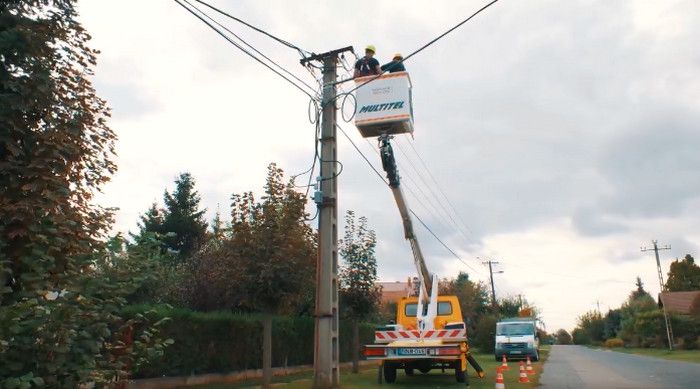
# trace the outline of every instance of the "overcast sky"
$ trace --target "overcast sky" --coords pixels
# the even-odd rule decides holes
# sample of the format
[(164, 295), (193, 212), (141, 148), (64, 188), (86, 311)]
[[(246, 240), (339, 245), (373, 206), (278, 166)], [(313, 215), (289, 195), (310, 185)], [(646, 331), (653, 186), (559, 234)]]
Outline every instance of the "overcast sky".
[[(578, 315), (595, 308), (598, 299), (602, 311), (619, 306), (626, 299), (638, 274), (653, 295), (659, 291), (653, 253), (639, 251), (654, 238), (673, 247), (661, 253), (665, 277), (671, 259), (697, 253), (700, 246), (700, 127), (700, 1), (513, 1), (503, 0), (405, 63), (414, 86), (415, 138), (401, 137), (395, 141), (403, 183), (412, 208), (463, 260), (456, 259), (419, 225), (418, 230), (430, 270), (445, 278), (466, 270), (474, 280), (489, 280), (481, 259), (496, 259), (504, 273), (495, 276), (497, 296), (523, 294), (541, 309), (548, 330), (573, 329)], [(96, 89), (113, 107), (111, 126), (118, 135), (119, 170), (100, 198), (101, 204), (119, 207), (115, 231), (135, 231), (138, 216), (163, 194), (180, 172), (192, 172), (210, 218), (218, 207), (226, 215), (232, 193), (262, 189), (267, 165), (275, 161), (291, 175), (308, 169), (312, 157), (314, 126), (308, 122), (308, 97), (221, 38), (171, 0), (80, 1), (81, 19), (101, 52), (95, 78)], [(344, 1), (212, 1), (216, 5), (313, 53), (353, 45), (359, 54), (367, 43), (375, 45), (380, 62), (388, 61), (394, 52), (410, 53), (484, 5), (487, 1)], [(341, 134), (338, 155), (345, 168), (339, 179), (340, 216), (349, 208), (368, 218), (377, 235), (380, 279), (403, 280), (416, 274), (391, 193)], [(299, 54), (233, 21), (217, 18), (236, 33), (312, 85), (315, 79), (299, 65)], [(377, 168), (380, 159), (350, 122), (341, 124)]]

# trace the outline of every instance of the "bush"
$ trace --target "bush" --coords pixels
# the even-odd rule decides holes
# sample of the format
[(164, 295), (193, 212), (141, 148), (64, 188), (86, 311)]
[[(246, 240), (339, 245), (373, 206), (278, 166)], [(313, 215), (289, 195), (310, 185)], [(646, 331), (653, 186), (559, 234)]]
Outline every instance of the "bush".
[(559, 329), (556, 333), (556, 344), (563, 345), (568, 345), (572, 343), (572, 338), (570, 334), (564, 329)]
[[(174, 339), (175, 343), (166, 348), (162, 358), (134, 373), (135, 378), (174, 376), (209, 373), (219, 373), (262, 368), (262, 316), (251, 314), (242, 314), (227, 312), (197, 312), (185, 309), (175, 309), (165, 306), (132, 306), (127, 311), (127, 315), (134, 315), (150, 309), (155, 310), (157, 316), (172, 318), (161, 327), (161, 337)], [(273, 318), (272, 337), (272, 367), (313, 364), (314, 319), (310, 317), (277, 316)], [(352, 330), (349, 322), (340, 322), (340, 361), (351, 361)], [(374, 326), (367, 324), (360, 324), (360, 343), (364, 344), (374, 342)]]
[(605, 341), (604, 346), (607, 348), (619, 348), (624, 347), (624, 342), (622, 339), (618, 338), (610, 338)]
[(494, 316), (488, 315), (482, 317), (479, 321), (476, 326), (475, 332), (472, 343), (476, 347), (483, 353), (491, 353), (495, 351), (495, 337), (497, 318)]
[(591, 343), (591, 339), (587, 332), (584, 330), (580, 328), (576, 328), (572, 333), (572, 340), (574, 344), (579, 345), (590, 345)]

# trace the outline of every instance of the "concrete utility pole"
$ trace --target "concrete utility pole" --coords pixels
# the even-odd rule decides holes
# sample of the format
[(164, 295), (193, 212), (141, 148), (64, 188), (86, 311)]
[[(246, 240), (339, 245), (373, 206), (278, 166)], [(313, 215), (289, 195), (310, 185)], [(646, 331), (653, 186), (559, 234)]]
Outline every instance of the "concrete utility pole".
[[(493, 275), (494, 273), (492, 265), (494, 264), (498, 264), (500, 262), (489, 260), (481, 263), (485, 265), (488, 264), (489, 268), (492, 294), (492, 306), (495, 308), (497, 305)], [(496, 271), (497, 274), (503, 273), (502, 269), (501, 271)]]
[(336, 129), (337, 111), (335, 103), (338, 55), (344, 51), (353, 51), (352, 46), (305, 58), (300, 62), (304, 66), (311, 61), (318, 61), (322, 62), (323, 84), (320, 145), (321, 143), (319, 190), (314, 196), (319, 210), (319, 251), (317, 261), (315, 310), (314, 388), (336, 388), (340, 386), (339, 373), (339, 352), (338, 331), (339, 327), (338, 308), (337, 197), (337, 174)]
[(660, 263), (659, 254), (659, 250), (671, 250), (670, 244), (663, 247), (658, 247), (657, 240), (652, 240), (653, 245), (653, 249), (641, 248), (642, 252), (650, 251), (654, 250), (657, 267), (658, 276), (660, 285), (660, 296), (662, 304), (663, 311), (666, 329), (669, 347), (669, 350), (673, 351), (673, 336), (672, 329), (669, 318), (667, 312), (666, 304), (663, 300), (663, 292), (665, 288), (664, 285), (662, 271)]

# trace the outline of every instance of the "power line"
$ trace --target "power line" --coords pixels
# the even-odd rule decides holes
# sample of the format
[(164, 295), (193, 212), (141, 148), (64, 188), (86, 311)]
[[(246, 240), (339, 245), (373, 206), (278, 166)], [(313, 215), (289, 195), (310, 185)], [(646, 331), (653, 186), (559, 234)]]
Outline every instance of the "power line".
[(304, 57), (305, 57), (304, 53), (314, 54), (306, 50), (304, 50), (293, 44), (287, 41), (277, 37), (266, 31), (262, 29), (252, 25), (232, 15), (203, 1), (199, 0), (194, 0), (199, 3), (227, 17), (240, 23), (258, 32), (263, 34), (284, 45), (288, 47), (296, 50)]
[[(251, 53), (239, 44), (230, 38), (211, 23), (206, 20), (201, 16), (188, 7), (183, 4), (180, 0), (174, 0), (177, 4), (181, 6), (204, 23), (221, 36), (240, 50), (278, 75), (294, 86), (311, 99), (315, 99), (315, 97), (310, 94), (306, 91), (300, 86), (292, 81), (281, 73)], [(190, 4), (187, 0), (181, 0), (187, 3), (191, 7), (197, 9)]]
[[(414, 198), (428, 213), (432, 214), (435, 219), (439, 220), (441, 224), (449, 229), (438, 209), (433, 203), (428, 195), (427, 196), (421, 187), (401, 162), (397, 160), (397, 164), (402, 171), (401, 178), (406, 177), (414, 185), (416, 189), (422, 196), (430, 207), (426, 206), (418, 195), (413, 190), (411, 186), (404, 182), (402, 185), (412, 194)], [(379, 151), (373, 147), (367, 139), (367, 142), (379, 156)], [(399, 147), (399, 151), (405, 156), (398, 143), (394, 143)]]
[[(452, 215), (450, 210), (447, 209), (439, 197), (432, 188), (433, 186), (424, 179), (420, 171), (412, 161), (399, 142), (396, 143), (399, 150), (405, 158), (424, 186), (426, 186), (430, 194), (435, 200), (439, 206), (434, 206), (441, 218), (445, 221), (445, 226), (450, 224), (447, 219), (451, 220), (458, 233), (462, 235), (467, 242), (470, 240), (464, 233), (455, 219)], [(443, 217), (447, 215), (447, 218)]]
[[(442, 225), (448, 229), (452, 228), (448, 225), (450, 224), (444, 216), (446, 212), (449, 218), (449, 213), (443, 208), (443, 212), (440, 212), (440, 208), (436, 206), (431, 199), (421, 187), (418, 182), (414, 179), (410, 173), (410, 169), (406, 169), (404, 165), (399, 161), (397, 160), (398, 166), (402, 168), (402, 177), (405, 176), (411, 182), (426, 201), (429, 207), (425, 205), (421, 199), (412, 188), (412, 187), (405, 182), (403, 185), (420, 205)], [(425, 186), (426, 184), (421, 175), (403, 150), (399, 143), (395, 143), (402, 154), (407, 159), (409, 164), (413, 170), (418, 176), (420, 181), (422, 181)], [(375, 152), (379, 153), (375, 148), (371, 146), (371, 142), (367, 141)], [(438, 200), (434, 193), (430, 191), (434, 198)], [(454, 226), (458, 228), (460, 228), (456, 225)]]
[[(408, 208), (411, 213), (436, 240), (457, 259), (470, 269), (475, 272), (480, 273), (474, 268), (465, 261), (453, 250), (438, 237), (427, 225), (413, 210), (413, 209)], [(344, 135), (350, 142), (354, 148), (361, 156), (370, 167), (375, 173), (385, 184), (389, 184), (382, 174), (378, 171), (365, 155), (359, 148), (342, 127), (338, 126), (337, 127)]]
[[(462, 21), (443, 33), (438, 36), (410, 54), (402, 59), (397, 63), (402, 63), (406, 61), (410, 58), (419, 53), (437, 41), (461, 26), (473, 18), (480, 13), (488, 8), (499, 0), (493, 0), (481, 8)], [(350, 93), (380, 77), (384, 72), (383, 72), (358, 85), (346, 93)]]
[(245, 45), (287, 74), (294, 78), (296, 80), (304, 85), (315, 93), (319, 94), (318, 93), (315, 88), (311, 86), (291, 72), (285, 68), (280, 65), (250, 44), (238, 35), (231, 30), (214, 19), (186, 0), (182, 0), (203, 15), (209, 20), (232, 35)]
[(475, 272), (478, 271), (470, 265), (465, 261), (448, 246), (440, 239), (412, 209), (409, 210), (430, 234), (446, 249), (456, 258), (466, 266)]
[(416, 155), (428, 174), (439, 191), (447, 202), (449, 206), (457, 217), (458, 221), (460, 221), (464, 229), (471, 235), (474, 235), (467, 226), (461, 217), (459, 213), (457, 213), (456, 209), (453, 204), (431, 172), (426, 163), (419, 153), (417, 149), (413, 146), (413, 142), (407, 139), (407, 142)]

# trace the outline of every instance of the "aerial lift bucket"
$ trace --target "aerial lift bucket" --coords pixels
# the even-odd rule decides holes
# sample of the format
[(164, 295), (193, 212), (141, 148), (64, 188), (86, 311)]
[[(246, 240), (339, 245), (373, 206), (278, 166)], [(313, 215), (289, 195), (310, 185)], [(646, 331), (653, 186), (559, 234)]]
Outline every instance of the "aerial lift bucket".
[(396, 72), (373, 76), (355, 78), (357, 88), (355, 95), (357, 103), (355, 110), (355, 124), (363, 137), (374, 137), (385, 135), (413, 133), (413, 117), (411, 83), (410, 78), (407, 72)]

